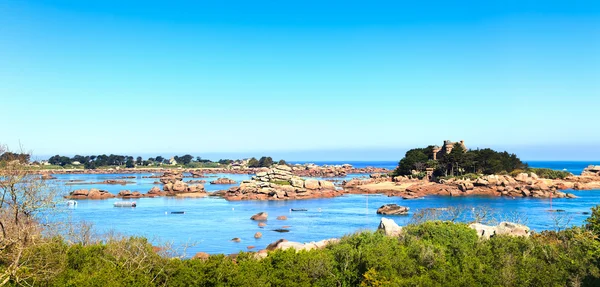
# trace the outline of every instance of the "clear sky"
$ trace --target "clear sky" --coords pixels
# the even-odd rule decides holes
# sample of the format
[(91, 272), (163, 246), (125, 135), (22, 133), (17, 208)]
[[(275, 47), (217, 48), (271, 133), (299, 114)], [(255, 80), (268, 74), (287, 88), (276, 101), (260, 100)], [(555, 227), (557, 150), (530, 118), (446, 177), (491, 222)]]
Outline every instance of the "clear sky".
[(143, 154), (174, 153), (217, 154), (287, 154), (295, 160), (362, 159), (398, 159), (407, 148), (441, 143), (444, 139), (465, 140), (469, 147), (492, 147), (517, 152), (523, 159), (600, 159), (600, 1), (311, 1), (118, 1), (0, 0), (0, 142), (15, 147), (20, 143), (37, 155), (110, 153)]

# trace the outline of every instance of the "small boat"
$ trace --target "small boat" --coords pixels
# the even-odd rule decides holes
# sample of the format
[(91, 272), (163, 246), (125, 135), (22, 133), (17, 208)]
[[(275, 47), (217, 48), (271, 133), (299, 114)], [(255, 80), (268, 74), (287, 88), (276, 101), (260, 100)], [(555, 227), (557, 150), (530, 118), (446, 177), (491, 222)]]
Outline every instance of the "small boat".
[(289, 210), (292, 211), (308, 211), (308, 209), (302, 209), (304, 208), (296, 209), (293, 208)]
[(286, 229), (274, 229), (273, 231), (281, 233), (286, 233), (291, 231), (287, 229)]
[(116, 207), (136, 207), (137, 205), (135, 201), (117, 201), (119, 202), (114, 202), (113, 206)]
[(78, 201), (72, 200), (68, 200), (67, 202), (67, 206), (70, 207), (76, 207), (78, 203), (76, 202)]
[(185, 214), (185, 211), (171, 211), (173, 212), (169, 212), (172, 214)]

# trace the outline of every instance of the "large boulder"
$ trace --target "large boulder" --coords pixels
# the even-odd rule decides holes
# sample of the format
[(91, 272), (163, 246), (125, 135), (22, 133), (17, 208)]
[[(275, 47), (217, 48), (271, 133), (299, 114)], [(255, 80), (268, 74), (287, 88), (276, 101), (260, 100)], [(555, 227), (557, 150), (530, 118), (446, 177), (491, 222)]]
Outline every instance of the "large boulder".
[(334, 190), (335, 188), (335, 186), (333, 182), (328, 181), (324, 180), (320, 180), (319, 183), (321, 189), (330, 190)]
[(496, 234), (502, 235), (519, 236), (529, 237), (530, 233), (530, 228), (524, 225), (508, 222), (501, 222), (496, 228)]
[(301, 178), (297, 177), (292, 177), (290, 180), (290, 182), (293, 187), (302, 188), (304, 187), (304, 183), (305, 183)]
[(251, 220), (262, 221), (266, 221), (268, 217), (268, 213), (264, 212), (260, 212), (254, 215), (250, 218)]
[(310, 179), (309, 179), (304, 182), (304, 186), (307, 190), (308, 189), (314, 190), (319, 189), (320, 185), (318, 180)]
[(490, 226), (478, 223), (473, 223), (469, 225), (469, 227), (476, 230), (478, 237), (485, 239), (488, 239), (496, 234), (496, 227), (494, 226)]
[(379, 223), (378, 229), (383, 231), (385, 235), (395, 237), (399, 236), (402, 232), (402, 227), (401, 227), (397, 224), (396, 224), (394, 220), (385, 218), (381, 218), (380, 225)]
[(172, 189), (172, 191), (177, 192), (183, 192), (187, 190), (187, 184), (182, 181), (177, 181), (173, 184)]
[(390, 215), (407, 215), (410, 208), (406, 207), (400, 206), (396, 204), (387, 204), (382, 206), (377, 210), (377, 214)]
[(496, 226), (490, 226), (478, 223), (474, 223), (469, 225), (469, 227), (476, 230), (479, 237), (484, 239), (488, 239), (493, 236), (498, 235), (518, 236), (529, 237), (530, 233), (530, 229), (527, 226), (520, 224), (508, 222), (502, 222)]

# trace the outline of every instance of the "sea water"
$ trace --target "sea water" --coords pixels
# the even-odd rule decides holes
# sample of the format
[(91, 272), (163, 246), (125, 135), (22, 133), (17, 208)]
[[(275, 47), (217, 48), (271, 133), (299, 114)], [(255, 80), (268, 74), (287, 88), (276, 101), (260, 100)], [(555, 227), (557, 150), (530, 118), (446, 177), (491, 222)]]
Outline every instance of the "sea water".
[[(362, 230), (375, 230), (382, 216), (376, 214), (376, 209), (385, 204), (394, 203), (411, 208), (408, 216), (388, 216), (401, 225), (408, 224), (414, 214), (428, 208), (459, 207), (462, 211), (462, 220), (468, 221), (474, 219), (476, 210), (485, 209), (491, 211), (491, 216), (496, 222), (504, 220), (523, 222), (536, 231), (559, 229), (575, 225), (582, 225), (591, 207), (600, 204), (600, 190), (585, 191), (567, 191), (578, 195), (577, 199), (546, 199), (499, 197), (464, 197), (428, 196), (422, 199), (404, 200), (400, 198), (381, 195), (346, 195), (334, 198), (285, 201), (228, 201), (218, 197), (190, 198), (161, 197), (136, 199), (137, 208), (114, 208), (113, 203), (122, 199), (94, 200), (79, 200), (76, 208), (70, 209), (64, 204), (65, 212), (74, 222), (82, 220), (92, 223), (98, 233), (113, 231), (125, 235), (145, 236), (155, 244), (171, 242), (176, 246), (190, 246), (187, 251), (188, 257), (200, 251), (211, 253), (234, 253), (247, 250), (247, 246), (254, 246), (257, 251), (274, 241), (283, 238), (292, 241), (307, 242), (342, 236)], [(143, 193), (158, 185), (155, 178), (143, 178), (151, 174), (94, 174), (74, 175), (56, 175), (55, 184), (66, 192), (77, 189), (99, 188), (116, 194), (121, 190), (139, 191)], [(100, 182), (107, 179), (118, 179), (126, 176), (136, 176), (131, 179), (123, 179), (134, 183), (124, 185), (82, 184), (71, 185), (68, 181)], [(239, 181), (249, 179), (252, 175), (220, 174), (213, 175), (207, 174), (207, 178), (185, 178), (184, 181), (205, 179), (209, 182), (219, 177), (227, 177)], [(262, 228), (249, 217), (259, 212), (267, 212), (269, 216), (266, 227)], [(205, 187), (208, 192), (227, 189), (234, 185), (213, 185), (206, 182)], [(286, 227), (288, 233), (279, 233), (273, 230)], [(260, 240), (253, 237), (256, 231), (264, 234)], [(275, 220), (280, 215), (286, 216), (288, 220)], [(549, 212), (550, 209), (561, 209), (565, 212)], [(174, 211), (183, 211), (185, 214), (170, 214)], [(236, 237), (242, 240), (238, 243), (230, 240)], [(295, 212), (290, 209), (308, 209)], [(365, 175), (351, 175), (348, 177), (357, 177)], [(572, 168), (578, 169), (586, 163)]]

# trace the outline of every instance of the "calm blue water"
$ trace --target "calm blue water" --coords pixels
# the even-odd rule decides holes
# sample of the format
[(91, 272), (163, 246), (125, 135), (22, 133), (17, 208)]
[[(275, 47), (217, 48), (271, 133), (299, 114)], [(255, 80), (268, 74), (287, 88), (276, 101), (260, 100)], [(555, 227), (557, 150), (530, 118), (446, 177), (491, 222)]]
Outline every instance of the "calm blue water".
[[(251, 245), (258, 250), (281, 237), (293, 241), (306, 242), (341, 236), (364, 229), (376, 229), (381, 217), (376, 214), (376, 209), (384, 204), (394, 203), (409, 207), (412, 214), (420, 209), (455, 206), (464, 207), (467, 222), (472, 218), (471, 207), (485, 207), (492, 210), (496, 219), (514, 221), (515, 214), (534, 230), (556, 229), (556, 219), (567, 225), (581, 225), (587, 216), (582, 214), (600, 202), (600, 190), (587, 191), (571, 191), (580, 197), (575, 199), (552, 199), (552, 208), (567, 210), (559, 214), (547, 212), (550, 207), (550, 201), (546, 199), (517, 198), (465, 197), (458, 198), (433, 196), (415, 200), (404, 200), (400, 198), (375, 195), (348, 195), (336, 198), (289, 201), (247, 201), (229, 202), (223, 199), (210, 197), (193, 199), (182, 199), (167, 197), (138, 199), (138, 208), (114, 208), (112, 203), (121, 199), (97, 200), (79, 200), (77, 208), (66, 211), (73, 220), (83, 220), (93, 223), (98, 232), (115, 231), (123, 234), (144, 236), (156, 243), (171, 241), (179, 246), (189, 243), (196, 243), (188, 251), (188, 257), (200, 251), (211, 253), (236, 253)], [(76, 189), (100, 188), (115, 194), (124, 189), (146, 193), (157, 179), (142, 178), (145, 174), (137, 174), (132, 185), (64, 185), (69, 180), (101, 181), (130, 175), (111, 174), (107, 175), (58, 175), (56, 181), (66, 192)], [(261, 211), (269, 212), (268, 226), (260, 229), (250, 216)], [(543, 166), (536, 163), (536, 167), (583, 169), (588, 163), (574, 163), (567, 165), (560, 163), (550, 163)], [(238, 181), (250, 178), (250, 175), (217, 174), (204, 180), (210, 181), (217, 177), (227, 177)], [(228, 188), (233, 185), (213, 185), (206, 183), (205, 188), (210, 192)], [(393, 217), (401, 226), (409, 222), (411, 215)], [(290, 233), (278, 233), (271, 230), (289, 225)], [(290, 212), (290, 208), (307, 208), (308, 212)], [(286, 215), (289, 219), (285, 221), (274, 220), (278, 215)], [(252, 238), (257, 231), (264, 235), (260, 240)], [(171, 215), (170, 211), (185, 211), (184, 215)], [(229, 240), (238, 236), (242, 241), (238, 244)]]

